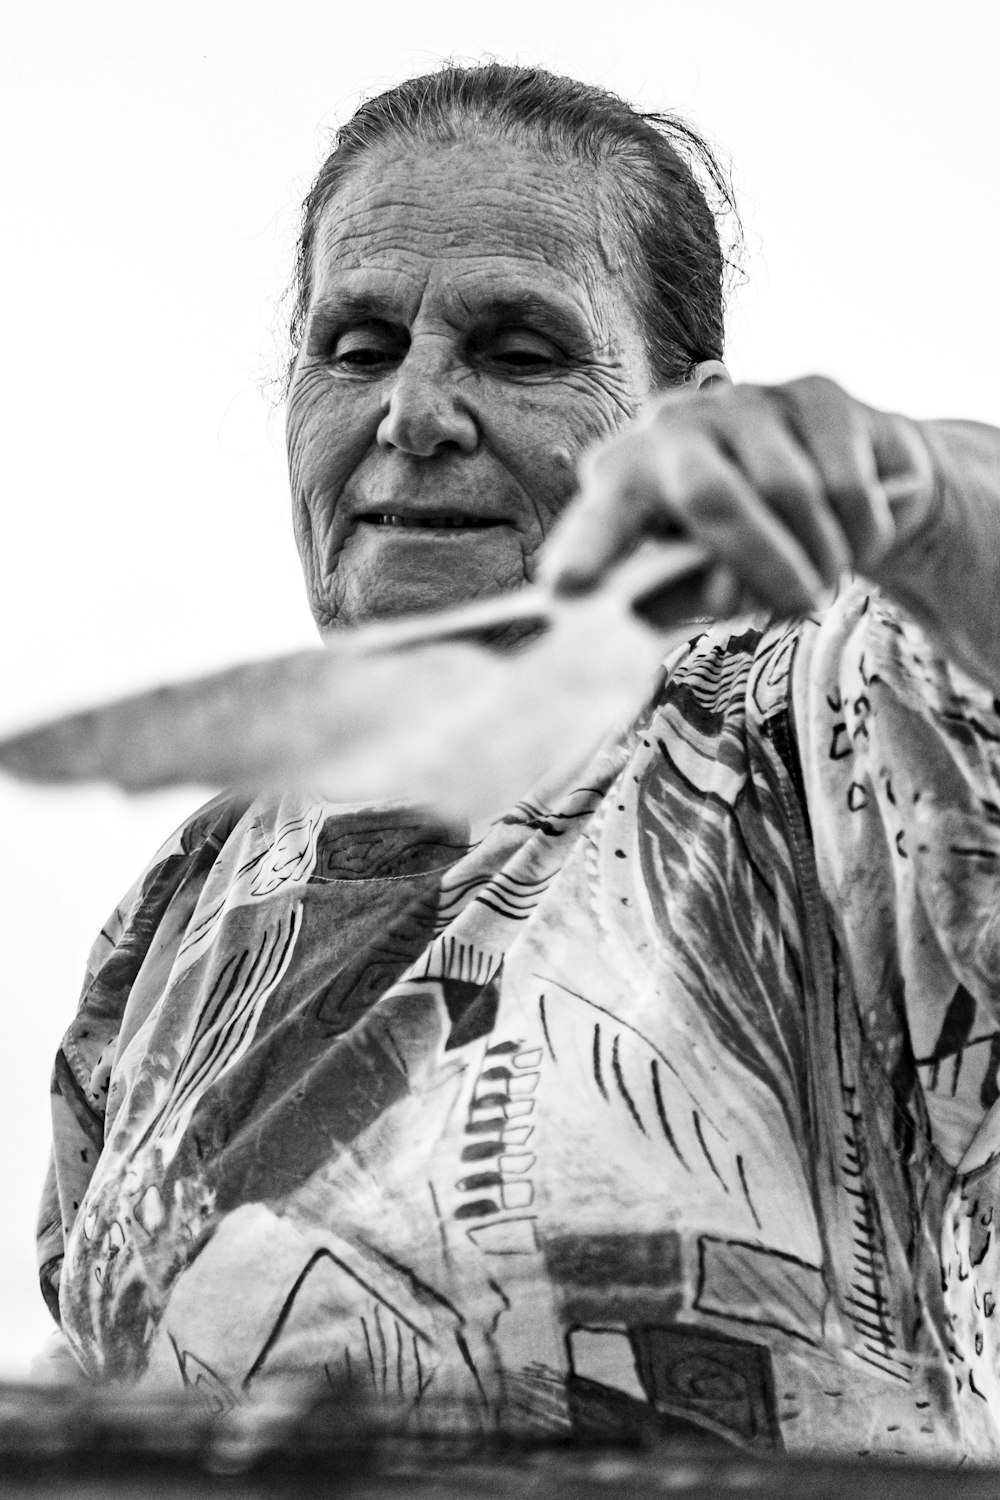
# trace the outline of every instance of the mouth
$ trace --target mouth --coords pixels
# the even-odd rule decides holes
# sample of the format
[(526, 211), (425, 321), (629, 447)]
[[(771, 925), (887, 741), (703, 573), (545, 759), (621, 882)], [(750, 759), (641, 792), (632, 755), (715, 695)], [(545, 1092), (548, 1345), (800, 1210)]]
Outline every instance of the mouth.
[(356, 516), (355, 525), (364, 524), (391, 529), (449, 531), (485, 530), (494, 529), (507, 523), (499, 521), (446, 513), (434, 514), (364, 513)]

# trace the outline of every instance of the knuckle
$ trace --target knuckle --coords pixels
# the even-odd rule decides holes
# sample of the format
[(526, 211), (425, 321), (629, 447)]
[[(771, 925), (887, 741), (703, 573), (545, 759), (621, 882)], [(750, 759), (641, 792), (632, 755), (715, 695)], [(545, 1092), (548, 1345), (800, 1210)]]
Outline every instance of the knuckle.
[(931, 481), (935, 472), (935, 464), (928, 442), (916, 424), (908, 420), (903, 423), (903, 443), (915, 474), (925, 482)]
[(699, 430), (704, 424), (709, 397), (703, 393), (668, 391), (659, 394), (645, 409), (640, 429), (653, 430), (661, 433), (670, 432), (682, 433), (686, 431)]
[(809, 374), (790, 381), (782, 388), (788, 390), (793, 396), (811, 403), (847, 403), (850, 399), (840, 385), (829, 377), (816, 374)]
[(706, 412), (706, 423), (713, 436), (724, 443), (736, 442), (758, 450), (777, 447), (787, 426), (785, 403), (780, 399), (779, 388), (762, 385), (744, 385), (735, 388), (725, 398), (716, 398)]
[(848, 429), (854, 426), (853, 403), (840, 386), (825, 376), (809, 375), (772, 388), (776, 404), (780, 409), (785, 422), (797, 433), (804, 437), (830, 429), (831, 423), (843, 423)]
[(771, 405), (773, 394), (779, 387), (762, 383), (753, 383), (747, 382), (733, 387), (730, 393), (730, 398), (734, 406), (751, 408), (756, 410)]

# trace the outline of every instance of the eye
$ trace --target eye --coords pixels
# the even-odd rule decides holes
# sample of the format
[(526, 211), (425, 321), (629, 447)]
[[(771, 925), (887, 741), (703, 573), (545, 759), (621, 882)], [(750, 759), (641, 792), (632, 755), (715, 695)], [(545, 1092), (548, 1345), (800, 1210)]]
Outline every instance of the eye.
[(530, 329), (507, 329), (497, 330), (485, 343), (483, 351), (487, 359), (509, 371), (529, 374), (544, 371), (563, 362), (562, 352), (549, 338)]
[(335, 336), (328, 357), (330, 365), (349, 371), (353, 370), (362, 371), (377, 370), (402, 358), (408, 341), (402, 333), (378, 322), (373, 322), (345, 329)]

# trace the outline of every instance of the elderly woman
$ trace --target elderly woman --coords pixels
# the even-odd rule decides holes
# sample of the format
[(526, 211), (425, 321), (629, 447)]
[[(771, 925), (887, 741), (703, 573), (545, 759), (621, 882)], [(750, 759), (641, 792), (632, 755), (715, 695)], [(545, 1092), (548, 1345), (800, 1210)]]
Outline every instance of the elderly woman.
[(1000, 853), (1000, 620), (995, 601), (1000, 535), (1000, 433), (961, 423), (918, 423), (868, 409), (825, 380), (732, 389), (723, 364), (720, 239), (689, 162), (702, 148), (685, 126), (637, 113), (605, 92), (532, 70), (491, 66), (413, 80), (364, 105), (341, 133), (307, 200), (298, 263), (297, 349), (288, 392), (288, 447), (296, 536), (320, 631), (515, 587), (541, 568), (562, 592), (592, 588), (644, 537), (678, 531), (705, 545), (718, 564), (704, 604), (724, 616), (746, 590), (764, 612), (705, 627), (667, 660), (646, 708), (626, 733), (542, 786), (475, 838), (408, 806), (348, 806), (302, 794), (211, 802), (160, 851), (96, 941), (80, 1008), (55, 1062), (53, 1166), (40, 1228), (42, 1286), (78, 1362), (94, 1376), (196, 1386), (227, 1407), (275, 1375), (304, 1372), (397, 1403), (417, 1425), (449, 1402), (476, 1424), (543, 1434), (705, 1431), (746, 1446), (1000, 1453), (997, 1325), (1000, 976), (995, 874)]

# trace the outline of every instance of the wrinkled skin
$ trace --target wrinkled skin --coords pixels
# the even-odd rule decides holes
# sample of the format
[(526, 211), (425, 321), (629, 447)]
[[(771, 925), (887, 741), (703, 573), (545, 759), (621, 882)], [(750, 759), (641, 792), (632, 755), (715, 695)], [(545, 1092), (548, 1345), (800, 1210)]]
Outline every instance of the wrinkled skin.
[[(624, 428), (652, 392), (649, 370), (611, 222), (591, 171), (545, 161), (511, 146), (488, 141), (364, 163), (326, 209), (318, 231), (311, 307), (289, 394), (287, 432), (296, 535), (313, 613), (321, 629), (383, 615), (450, 604), (519, 585), (532, 576), (539, 549), (576, 487), (576, 466), (586, 449)], [(413, 523), (445, 516), (466, 523), (446, 529), (380, 524), (389, 514)]]

